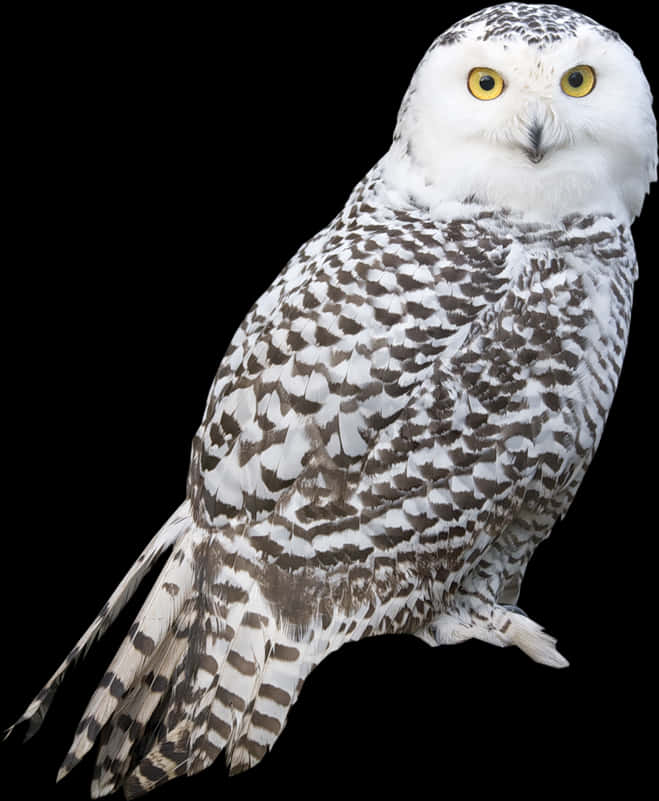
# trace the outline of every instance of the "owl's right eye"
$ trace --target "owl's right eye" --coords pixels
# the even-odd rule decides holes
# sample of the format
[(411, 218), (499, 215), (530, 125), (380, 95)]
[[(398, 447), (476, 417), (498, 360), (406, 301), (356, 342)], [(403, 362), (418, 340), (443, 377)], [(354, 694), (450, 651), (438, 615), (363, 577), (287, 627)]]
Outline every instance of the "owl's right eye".
[(504, 82), (502, 76), (496, 71), (492, 69), (484, 67), (476, 67), (470, 71), (467, 82), (469, 90), (473, 96), (480, 100), (491, 100), (497, 98), (502, 92), (504, 88)]

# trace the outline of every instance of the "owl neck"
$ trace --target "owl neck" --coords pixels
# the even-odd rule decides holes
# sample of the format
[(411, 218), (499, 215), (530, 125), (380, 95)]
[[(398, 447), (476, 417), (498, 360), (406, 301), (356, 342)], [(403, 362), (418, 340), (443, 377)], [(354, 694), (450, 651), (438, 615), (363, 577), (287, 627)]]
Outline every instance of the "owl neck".
[(624, 195), (625, 180), (623, 176), (613, 177), (596, 152), (587, 159), (568, 152), (551, 154), (539, 164), (533, 164), (526, 155), (513, 149), (498, 151), (486, 146), (471, 145), (455, 150), (450, 158), (438, 158), (436, 153), (428, 153), (408, 140), (398, 139), (381, 161), (382, 178), (387, 190), (440, 218), (445, 218), (449, 207), (454, 214), (455, 204), (473, 204), (491, 209), (504, 210), (530, 222), (556, 223), (570, 215), (610, 215), (629, 225), (638, 211), (630, 207)]

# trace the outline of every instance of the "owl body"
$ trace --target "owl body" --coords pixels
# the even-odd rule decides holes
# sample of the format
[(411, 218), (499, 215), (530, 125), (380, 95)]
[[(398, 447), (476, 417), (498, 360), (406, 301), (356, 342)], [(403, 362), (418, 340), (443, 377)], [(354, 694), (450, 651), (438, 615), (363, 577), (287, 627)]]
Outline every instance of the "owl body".
[[(530, 553), (568, 508), (598, 444), (621, 369), (629, 327), (636, 262), (630, 232), (609, 215), (574, 215), (554, 224), (530, 222), (522, 216), (470, 204), (456, 217), (453, 204), (447, 204), (446, 217), (396, 200), (376, 166), (356, 188), (341, 214), (298, 252), (268, 291), (259, 299), (234, 338), (212, 387), (203, 423), (194, 441), (188, 493), (199, 524), (226, 532), (237, 508), (250, 510), (231, 536), (244, 541), (243, 557), (253, 563), (263, 590), (285, 622), (312, 627), (336, 594), (353, 595), (346, 607), (348, 617), (362, 613), (364, 604), (381, 609), (393, 588), (414, 586), (414, 605), (409, 594), (380, 618), (373, 633), (422, 630), (451, 606), (457, 586), (482, 587), (473, 577), (494, 559), (486, 597), (514, 605)], [(302, 614), (277, 601), (279, 567), (306, 575), (314, 602)], [(364, 570), (364, 592), (355, 595), (351, 574)], [(230, 476), (234, 476), (234, 508), (225, 507)], [(274, 521), (296, 519), (295, 531)]]
[(248, 314), (220, 363), (192, 449), (186, 498), (146, 548), (80, 641), (21, 718), (37, 730), (67, 669), (110, 624), (158, 556), (170, 547), (173, 551), (85, 712), (59, 777), (69, 772), (101, 736), (92, 792), (96, 798), (121, 787), (132, 798), (173, 777), (202, 771), (224, 750), (232, 772), (256, 765), (277, 739), (308, 674), (323, 658), (347, 642), (382, 633), (412, 633), (433, 646), (477, 638), (500, 646), (515, 645), (539, 662), (559, 668), (567, 665), (550, 636), (516, 606), (523, 574), (535, 548), (568, 510), (601, 438), (625, 356), (637, 267), (630, 226), (656, 173), (656, 132), (647, 83), (632, 53), (616, 34), (575, 12), (553, 6), (509, 3), (476, 13), (440, 36), (425, 55), (403, 100), (390, 150), (354, 189), (341, 213), (298, 251)]

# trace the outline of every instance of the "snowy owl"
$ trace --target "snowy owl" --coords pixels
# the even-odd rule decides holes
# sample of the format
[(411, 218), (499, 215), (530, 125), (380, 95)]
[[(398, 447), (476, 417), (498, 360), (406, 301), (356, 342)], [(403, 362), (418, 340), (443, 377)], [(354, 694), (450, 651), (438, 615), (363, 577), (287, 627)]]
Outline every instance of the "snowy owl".
[(499, 646), (515, 645), (535, 661), (558, 668), (568, 665), (552, 638), (517, 606), (520, 586), (532, 552), (569, 508), (599, 443), (620, 373), (626, 346), (637, 267), (630, 227), (656, 174), (657, 143), (650, 91), (638, 61), (617, 34), (579, 13), (558, 6), (509, 3), (478, 11), (441, 34), (427, 50), (403, 99), (390, 149), (356, 186), (336, 219), (301, 247), (249, 313), (231, 341), (212, 384), (203, 420), (193, 441), (186, 497), (145, 549), (75, 647), (18, 721), (37, 731), (67, 670), (111, 624), (160, 555), (172, 552), (85, 711), (59, 775), (63, 777), (100, 741), (91, 794), (99, 798), (121, 788), (130, 799), (180, 775), (198, 773), (224, 752), (232, 773), (259, 763), (278, 737), (311, 669), (345, 643), (384, 633), (413, 633), (432, 646), (475, 638)]

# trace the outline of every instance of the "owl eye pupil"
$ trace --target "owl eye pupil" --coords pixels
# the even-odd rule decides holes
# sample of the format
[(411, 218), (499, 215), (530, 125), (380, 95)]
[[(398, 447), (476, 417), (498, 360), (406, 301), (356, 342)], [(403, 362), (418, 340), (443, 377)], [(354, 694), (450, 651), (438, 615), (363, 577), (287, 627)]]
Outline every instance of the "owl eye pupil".
[(485, 75), (480, 78), (479, 83), (480, 86), (483, 91), (488, 92), (495, 88), (495, 81), (493, 77), (488, 75)]
[(568, 82), (572, 88), (576, 88), (580, 87), (583, 83), (584, 79), (582, 72), (574, 71), (568, 77)]

